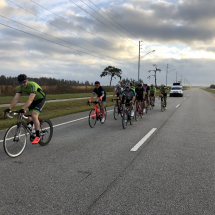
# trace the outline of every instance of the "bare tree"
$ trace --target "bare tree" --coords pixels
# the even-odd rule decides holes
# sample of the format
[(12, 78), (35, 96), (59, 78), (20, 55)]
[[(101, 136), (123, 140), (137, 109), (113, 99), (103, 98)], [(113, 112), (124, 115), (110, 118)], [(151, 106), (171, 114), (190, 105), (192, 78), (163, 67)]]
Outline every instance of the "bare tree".
[(147, 71), (150, 73), (152, 71), (154, 72), (154, 75), (152, 75), (148, 76), (147, 78), (149, 79), (153, 76), (155, 77), (155, 86), (157, 86), (157, 79), (156, 74), (157, 76), (157, 71), (161, 72), (161, 69), (158, 69), (156, 64), (153, 64), (153, 65), (155, 68), (155, 70), (151, 70)]

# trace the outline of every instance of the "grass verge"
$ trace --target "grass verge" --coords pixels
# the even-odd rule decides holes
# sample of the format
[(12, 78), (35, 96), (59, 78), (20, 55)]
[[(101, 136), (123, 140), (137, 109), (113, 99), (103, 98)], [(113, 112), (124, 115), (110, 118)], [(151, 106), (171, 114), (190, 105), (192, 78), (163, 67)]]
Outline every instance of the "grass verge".
[[(92, 94), (93, 93), (78, 93), (76, 94), (58, 94), (52, 95), (48, 94), (47, 96), (47, 100), (55, 100), (76, 98), (89, 97), (89, 99)], [(14, 97), (12, 96), (4, 96), (0, 97), (0, 104), (10, 104)], [(19, 102), (26, 102), (28, 100), (29, 96), (28, 95), (26, 96), (21, 96), (19, 100)], [(113, 92), (108, 92), (105, 94), (109, 95), (113, 95)]]

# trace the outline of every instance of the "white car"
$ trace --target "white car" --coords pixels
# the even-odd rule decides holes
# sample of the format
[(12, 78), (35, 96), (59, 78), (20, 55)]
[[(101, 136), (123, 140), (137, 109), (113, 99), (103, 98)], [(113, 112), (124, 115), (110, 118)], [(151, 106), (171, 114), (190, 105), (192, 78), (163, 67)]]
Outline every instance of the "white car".
[(174, 96), (178, 96), (182, 97), (183, 95), (183, 90), (182, 86), (178, 85), (174, 85), (176, 86), (172, 86), (172, 87), (169, 94), (170, 94), (170, 97)]

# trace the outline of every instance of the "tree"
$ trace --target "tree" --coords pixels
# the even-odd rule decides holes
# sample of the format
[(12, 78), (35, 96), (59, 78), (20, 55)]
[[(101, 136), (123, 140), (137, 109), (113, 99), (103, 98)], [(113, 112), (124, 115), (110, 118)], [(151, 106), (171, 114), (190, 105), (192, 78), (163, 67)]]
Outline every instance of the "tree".
[(108, 66), (108, 68), (107, 66), (101, 74), (100, 77), (103, 77), (108, 75), (111, 76), (110, 82), (110, 86), (111, 86), (112, 78), (115, 78), (116, 79), (115, 75), (116, 76), (120, 78), (120, 81), (122, 77), (121, 76), (122, 72), (121, 69), (115, 68), (117, 67)]
[(156, 64), (152, 65), (155, 67), (155, 70), (150, 70), (147, 72), (151, 73), (149, 72), (154, 71), (154, 75), (152, 75), (148, 76), (148, 80), (149, 79), (153, 76), (155, 77), (155, 86), (157, 86), (157, 81), (156, 74), (157, 76), (157, 71), (161, 72), (161, 69), (158, 69)]

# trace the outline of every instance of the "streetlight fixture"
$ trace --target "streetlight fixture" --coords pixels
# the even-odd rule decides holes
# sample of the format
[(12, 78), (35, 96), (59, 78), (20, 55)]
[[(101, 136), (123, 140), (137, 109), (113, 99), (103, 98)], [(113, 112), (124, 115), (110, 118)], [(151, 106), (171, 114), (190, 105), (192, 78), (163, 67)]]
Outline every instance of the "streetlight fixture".
[(155, 52), (155, 50), (153, 50), (149, 52), (142, 56), (140, 56), (140, 45), (141, 47), (140, 42), (141, 42), (143, 41), (139, 41), (139, 54), (138, 67), (138, 83), (139, 81), (140, 66), (140, 58), (144, 58), (144, 57), (152, 52)]

